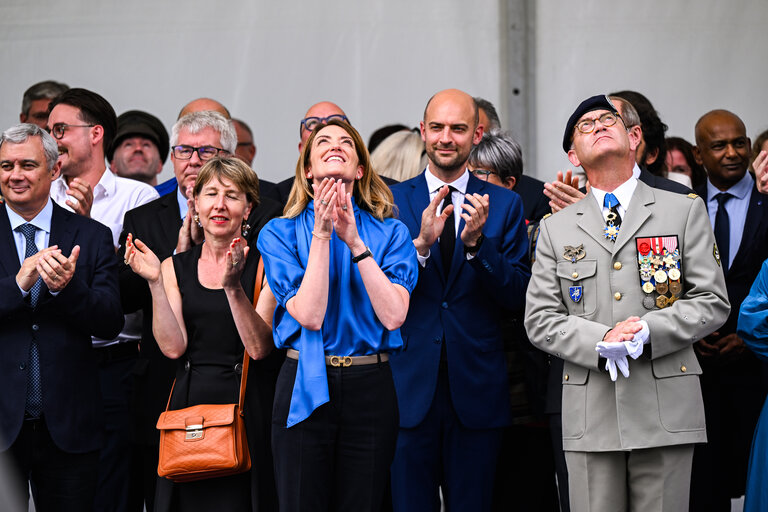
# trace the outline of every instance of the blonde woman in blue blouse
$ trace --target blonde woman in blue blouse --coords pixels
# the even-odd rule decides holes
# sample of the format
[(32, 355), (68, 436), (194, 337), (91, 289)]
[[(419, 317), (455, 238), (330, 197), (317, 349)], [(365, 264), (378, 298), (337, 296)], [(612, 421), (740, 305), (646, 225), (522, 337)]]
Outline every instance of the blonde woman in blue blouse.
[(296, 177), (283, 217), (273, 220), (262, 229), (257, 246), (264, 259), (269, 284), (278, 302), (273, 324), (275, 345), (289, 350), (278, 380), (273, 412), (272, 444), (275, 457), (275, 472), (281, 511), (379, 510), (397, 437), (398, 408), (387, 354), (404, 346), (398, 329), (407, 315), (410, 295), (418, 276), (416, 253), (406, 226), (394, 219), (392, 194), (370, 166), (368, 153), (358, 132), (345, 122), (333, 120), (314, 129), (297, 164)]

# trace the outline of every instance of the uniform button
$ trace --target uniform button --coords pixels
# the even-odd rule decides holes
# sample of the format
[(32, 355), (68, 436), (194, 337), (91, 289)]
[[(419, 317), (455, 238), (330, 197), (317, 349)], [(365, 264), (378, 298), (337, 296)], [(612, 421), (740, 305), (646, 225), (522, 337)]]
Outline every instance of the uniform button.
[(448, 309), (448, 304), (447, 302), (443, 302), (441, 305), (442, 308), (444, 309)]
[(234, 372), (237, 374), (241, 374), (243, 366), (242, 363), (236, 363), (234, 367)]
[(551, 338), (550, 336), (546, 336), (546, 342), (551, 343)]
[(623, 267), (622, 266), (621, 262), (617, 262), (619, 261), (615, 262), (613, 266), (615, 270), (619, 270)]
[(683, 372), (687, 372), (687, 367), (684, 365), (682, 365), (680, 369), (682, 373)]
[(565, 374), (563, 378), (566, 381), (570, 380), (569, 379), (569, 374)]
[(441, 342), (441, 338), (440, 337), (436, 337), (433, 339), (433, 343), (438, 344), (442, 343)]
[(39, 329), (39, 325), (37, 324), (33, 324), (32, 326), (32, 330), (34, 331), (38, 331)]
[(26, 366), (27, 365), (23, 362), (19, 364), (19, 369), (21, 370), (25, 370)]
[(572, 278), (575, 279), (577, 279), (579, 275), (578, 272), (573, 272), (572, 274)]
[(622, 296), (620, 292), (616, 292), (614, 295), (615, 300), (617, 301), (621, 300)]
[(190, 367), (190, 362), (188, 361), (186, 361), (184, 365), (184, 367), (185, 371), (189, 371)]

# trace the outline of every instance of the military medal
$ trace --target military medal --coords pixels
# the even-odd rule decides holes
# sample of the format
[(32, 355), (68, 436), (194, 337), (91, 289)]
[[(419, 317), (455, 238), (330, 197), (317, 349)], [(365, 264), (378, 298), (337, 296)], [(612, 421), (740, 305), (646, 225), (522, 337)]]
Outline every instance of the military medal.
[(665, 308), (669, 305), (669, 301), (667, 297), (664, 295), (659, 295), (656, 299), (656, 306), (661, 309)]
[(666, 308), (672, 305), (682, 294), (681, 276), (682, 278), (680, 255), (677, 236), (655, 236), (636, 238), (636, 244), (638, 259), (638, 268), (641, 287), (645, 295), (642, 300), (643, 307), (649, 310)]
[(665, 295), (668, 291), (668, 284), (665, 282), (657, 282), (655, 289), (657, 290), (655, 291), (661, 295)]
[(642, 290), (647, 294), (651, 294), (654, 290), (655, 289), (652, 283), (648, 282), (645, 282), (642, 287)]
[(646, 295), (643, 299), (642, 303), (644, 308), (651, 310), (655, 308), (656, 303), (652, 296), (650, 295)]
[(663, 283), (667, 281), (667, 274), (664, 270), (660, 269), (655, 272), (653, 276), (657, 284), (658, 283)]
[(682, 291), (682, 286), (680, 282), (678, 281), (671, 281), (669, 284), (669, 289), (673, 296), (678, 297), (679, 297)]
[(579, 244), (581, 245), (575, 247), (566, 245), (564, 249), (563, 257), (573, 263), (584, 258), (586, 254), (584, 250), (583, 244)]
[(681, 278), (681, 274), (678, 268), (674, 267), (669, 270), (668, 275), (670, 281), (677, 281)]
[(582, 286), (572, 286), (570, 287), (569, 288), (569, 293), (570, 297), (574, 303), (578, 303), (581, 300), (582, 296), (582, 290), (583, 290)]

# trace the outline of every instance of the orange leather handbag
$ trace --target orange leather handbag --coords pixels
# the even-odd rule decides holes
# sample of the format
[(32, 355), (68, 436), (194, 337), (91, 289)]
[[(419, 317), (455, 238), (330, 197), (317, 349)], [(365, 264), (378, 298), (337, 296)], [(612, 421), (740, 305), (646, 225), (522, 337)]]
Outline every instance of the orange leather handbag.
[[(243, 414), (244, 401), (250, 357), (245, 350), (243, 358), (238, 404), (201, 404), (178, 410), (168, 410), (170, 403), (170, 395), (166, 411), (160, 415), (157, 426), (160, 432), (158, 475), (176, 482), (186, 482), (231, 475), (248, 471), (251, 465)], [(253, 303), (255, 309), (263, 277), (263, 263), (260, 259), (257, 272)]]

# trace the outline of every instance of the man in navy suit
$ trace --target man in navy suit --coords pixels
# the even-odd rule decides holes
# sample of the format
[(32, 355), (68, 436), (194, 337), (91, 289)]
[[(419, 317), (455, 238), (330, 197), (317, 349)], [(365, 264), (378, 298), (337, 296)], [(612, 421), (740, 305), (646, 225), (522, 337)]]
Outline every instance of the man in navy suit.
[(401, 220), (408, 226), (414, 240), (420, 265), (419, 282), (411, 297), (408, 316), (402, 328), (405, 349), (392, 357), (391, 363), (399, 404), (400, 430), (391, 474), (394, 510), (440, 510), (439, 486), (449, 510), (490, 510), (495, 469), (502, 428), (511, 421), (501, 323), (508, 311), (522, 307), (530, 273), (526, 257), (527, 241), (521, 199), (512, 192), (477, 179), (467, 171), (466, 164), (472, 145), (480, 141), (484, 129), (478, 125), (478, 109), (472, 97), (459, 90), (445, 90), (434, 95), (428, 103), (420, 126), (429, 160), (427, 169), (420, 176), (392, 187)]
[(730, 510), (730, 499), (744, 495), (747, 466), (752, 435), (765, 397), (764, 367), (736, 333), (738, 311), (768, 254), (768, 198), (759, 193), (752, 176), (748, 171), (751, 144), (744, 124), (739, 117), (725, 110), (714, 110), (701, 117), (695, 127), (696, 145), (694, 152), (695, 160), (707, 170), (708, 182), (696, 191), (705, 201), (716, 239), (731, 306), (731, 314), (722, 328), (694, 345), (704, 371), (701, 380), (707, 426), (708, 445), (697, 445), (694, 453), (691, 489), (691, 510)]
[(0, 137), (0, 187), (6, 203), (0, 208), (0, 311), (0, 390), (0, 457), (9, 463), (16, 478), (14, 484), (22, 503), (30, 481), (37, 510), (88, 510), (92, 508), (97, 479), (97, 466), (103, 426), (98, 371), (92, 348), (91, 336), (113, 339), (123, 326), (117, 275), (117, 262), (109, 229), (93, 220), (66, 211), (49, 199), (50, 186), (61, 170), (56, 141), (36, 125), (22, 124), (6, 130)]

